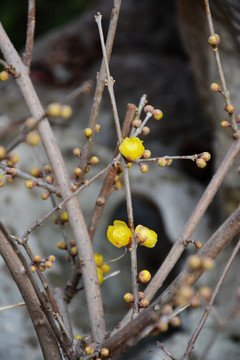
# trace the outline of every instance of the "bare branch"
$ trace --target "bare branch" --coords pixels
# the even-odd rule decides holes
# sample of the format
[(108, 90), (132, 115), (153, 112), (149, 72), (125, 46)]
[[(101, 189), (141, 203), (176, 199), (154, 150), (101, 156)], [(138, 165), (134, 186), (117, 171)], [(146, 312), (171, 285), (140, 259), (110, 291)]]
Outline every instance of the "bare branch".
[(28, 0), (28, 13), (27, 32), (27, 36), (25, 48), (25, 51), (23, 55), (23, 62), (29, 69), (31, 64), (33, 45), (34, 40), (35, 22), (35, 0)]

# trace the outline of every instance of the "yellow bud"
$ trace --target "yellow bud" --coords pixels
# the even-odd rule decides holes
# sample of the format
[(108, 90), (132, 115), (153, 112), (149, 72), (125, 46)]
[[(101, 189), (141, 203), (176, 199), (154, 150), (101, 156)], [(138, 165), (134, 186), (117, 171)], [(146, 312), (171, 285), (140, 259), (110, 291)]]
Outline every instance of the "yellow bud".
[(203, 258), (202, 261), (202, 266), (204, 270), (209, 270), (213, 269), (214, 265), (214, 260), (212, 258), (208, 257), (207, 258)]
[(31, 265), (30, 267), (30, 271), (34, 273), (37, 271), (37, 267), (35, 265)]
[(72, 108), (68, 105), (62, 105), (60, 108), (60, 115), (63, 119), (67, 119), (72, 116)]
[(202, 262), (201, 258), (197, 255), (191, 255), (188, 260), (188, 263), (190, 267), (192, 270), (196, 270), (200, 268), (202, 266)]
[(63, 241), (61, 241), (57, 243), (57, 248), (64, 250), (68, 249), (67, 248), (67, 244)]
[(5, 81), (8, 80), (9, 76), (7, 72), (6, 71), (2, 71), (0, 74), (0, 79), (1, 81)]
[(97, 269), (97, 273), (100, 286), (102, 284), (104, 280), (103, 276), (103, 272), (98, 266)]
[(100, 351), (100, 355), (103, 357), (105, 357), (109, 356), (109, 350), (106, 348), (102, 348)]
[(181, 323), (181, 320), (179, 316), (175, 316), (169, 320), (170, 325), (173, 327), (179, 327)]
[(150, 303), (148, 299), (144, 298), (143, 300), (142, 298), (139, 302), (140, 309), (141, 308), (147, 308), (148, 307)]
[(94, 256), (95, 262), (97, 266), (101, 266), (103, 263), (103, 256), (101, 254), (98, 253), (94, 254)]
[(101, 129), (101, 125), (100, 124), (96, 124), (95, 128), (94, 129), (95, 133), (99, 133)]
[(222, 121), (221, 124), (222, 127), (225, 128), (229, 127), (232, 125), (227, 121)]
[(33, 259), (34, 262), (36, 263), (40, 263), (42, 260), (40, 255), (35, 255)]
[(219, 44), (220, 42), (220, 38), (218, 34), (213, 34), (215, 35), (210, 36), (208, 40), (209, 44), (213, 46), (215, 46)]
[(88, 356), (89, 355), (94, 353), (94, 349), (90, 346), (88, 346), (85, 348), (85, 352)]
[(150, 132), (150, 128), (148, 126), (144, 126), (143, 128), (142, 126), (141, 133), (143, 135), (148, 135)]
[(133, 294), (132, 294), (128, 292), (124, 295), (124, 300), (128, 303), (133, 303), (134, 301), (134, 299)]
[(51, 268), (53, 265), (51, 261), (46, 261), (45, 264), (46, 268)]
[(104, 274), (109, 272), (110, 270), (110, 266), (108, 264), (104, 264), (100, 266), (100, 267)]
[(139, 274), (139, 276), (138, 277), (140, 282), (145, 283), (149, 282), (151, 278), (151, 275), (149, 271), (147, 270), (142, 270)]
[(168, 329), (168, 323), (165, 321), (160, 321), (156, 324), (158, 325), (156, 326), (159, 331), (162, 332), (166, 332)]
[(92, 136), (92, 132), (93, 133), (91, 128), (86, 128), (85, 127), (84, 134), (86, 138), (90, 138)]
[(167, 164), (167, 160), (164, 158), (158, 158), (157, 161), (159, 167), (165, 167)]
[(80, 159), (81, 155), (81, 149), (76, 147), (76, 148), (73, 149), (73, 155)]
[(0, 146), (0, 160), (1, 160), (5, 159), (7, 152), (6, 153), (6, 148), (2, 146)]
[(212, 290), (207, 286), (203, 286), (199, 288), (199, 295), (205, 299), (205, 301), (209, 302), (208, 301), (211, 299), (212, 294)]
[(91, 165), (95, 165), (99, 163), (99, 158), (96, 156), (92, 156), (90, 159), (90, 163)]
[(197, 167), (201, 168), (205, 168), (207, 164), (206, 165), (206, 161), (202, 158), (198, 158), (196, 161), (196, 163)]
[(47, 114), (52, 117), (60, 117), (61, 115), (61, 105), (58, 103), (51, 103), (50, 105), (49, 103), (47, 110)]
[(40, 167), (35, 167), (30, 170), (31, 175), (37, 178), (38, 178), (42, 177), (43, 173), (42, 175), (42, 171)]
[(30, 180), (26, 180), (25, 183), (25, 187), (28, 189), (33, 189), (35, 187), (36, 183), (32, 180), (28, 179)]
[(26, 141), (29, 145), (33, 146), (37, 146), (40, 142), (40, 137), (38, 133), (34, 131), (29, 132), (26, 136)]
[(235, 109), (233, 105), (231, 104), (226, 106), (226, 111), (230, 114), (232, 114), (233, 113)]
[(154, 107), (150, 105), (146, 105), (144, 108), (144, 112), (146, 113), (150, 112), (153, 113), (154, 109)]
[(75, 176), (79, 177), (80, 176), (82, 172), (81, 168), (78, 167), (74, 169), (74, 172)]
[(48, 255), (48, 260), (52, 262), (52, 263), (55, 262), (56, 259), (54, 255), (50, 255), (49, 257)]
[(217, 83), (212, 83), (210, 87), (213, 92), (222, 92), (222, 90), (219, 84)]
[(211, 154), (208, 152), (203, 152), (201, 155), (201, 156), (206, 162), (210, 160), (211, 158)]
[(78, 250), (76, 246), (73, 246), (70, 250), (70, 252), (72, 256), (76, 256), (78, 254)]
[(147, 173), (149, 171), (149, 167), (148, 164), (144, 163), (139, 163), (140, 171), (143, 173)]
[(143, 155), (141, 156), (145, 159), (147, 159), (151, 157), (151, 151), (149, 149), (145, 149)]
[(50, 192), (46, 191), (47, 192), (43, 192), (41, 195), (42, 200), (47, 200), (49, 198), (50, 194)]
[(157, 109), (156, 108), (153, 112), (153, 117), (157, 120), (163, 119), (162, 118), (163, 116), (163, 112), (161, 110)]

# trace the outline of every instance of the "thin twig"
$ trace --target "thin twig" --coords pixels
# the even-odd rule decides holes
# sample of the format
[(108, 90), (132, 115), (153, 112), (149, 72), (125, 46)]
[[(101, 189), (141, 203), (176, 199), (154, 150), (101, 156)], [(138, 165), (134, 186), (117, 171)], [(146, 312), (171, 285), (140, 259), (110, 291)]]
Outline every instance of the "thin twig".
[(166, 353), (166, 355), (168, 355), (172, 360), (176, 360), (176, 358), (168, 351), (164, 345), (165, 344), (163, 344), (159, 342), (157, 342), (156, 345), (158, 347)]
[(240, 248), (240, 240), (239, 238), (237, 245), (235, 246), (233, 251), (219, 279), (213, 292), (210, 300), (202, 317), (193, 335), (188, 343), (188, 346), (186, 351), (183, 357), (183, 360), (188, 360), (191, 353), (195, 343), (204, 325), (211, 310), (216, 297), (225, 278)]
[[(0, 168), (3, 169), (6, 174), (10, 174), (10, 176), (12, 172), (14, 172), (14, 176), (18, 176), (24, 179), (31, 180), (35, 183), (36, 186), (41, 187), (51, 192), (56, 193), (56, 189), (54, 185), (49, 184), (43, 180), (39, 178), (34, 177), (27, 173), (20, 170), (20, 169), (8, 167), (8, 166), (2, 163), (0, 163)], [(16, 169), (16, 173), (15, 171)]]
[(21, 302), (16, 304), (6, 306), (0, 307), (0, 312), (11, 309), (23, 306), (25, 305), (25, 302)]
[(54, 208), (41, 218), (35, 221), (23, 235), (21, 239), (22, 239), (22, 243), (23, 242), (27, 241), (29, 234), (39, 226), (57, 211), (61, 209), (69, 201), (90, 185), (111, 168), (115, 163), (113, 160), (107, 167), (102, 170), (88, 181), (88, 182), (83, 185), (78, 189), (67, 197)]
[[(227, 88), (226, 82), (224, 74), (220, 57), (218, 46), (214, 48), (214, 54), (220, 79), (221, 84), (223, 89), (222, 94), (224, 98), (226, 105), (231, 105), (230, 93), (228, 89)], [(208, 0), (204, 0), (205, 6), (205, 10), (207, 17), (209, 29), (211, 36), (215, 34), (214, 29), (211, 13), (210, 9), (209, 2)], [(238, 131), (238, 125), (237, 125), (234, 113), (229, 113), (229, 117), (234, 136), (239, 136)]]
[(95, 20), (98, 26), (98, 27), (100, 38), (102, 49), (103, 56), (105, 65), (106, 76), (107, 80), (107, 85), (111, 101), (113, 112), (118, 141), (120, 146), (121, 140), (121, 133), (120, 122), (117, 109), (116, 102), (113, 89), (114, 80), (113, 79), (110, 75), (106, 50), (105, 46), (103, 33), (101, 20), (102, 16), (99, 12), (96, 17), (95, 15)]
[(159, 356), (164, 360), (167, 360), (167, 358), (158, 352), (157, 352), (153, 350), (150, 350), (148, 351), (154, 353)]
[(132, 233), (132, 238), (130, 247), (131, 263), (132, 290), (134, 298), (133, 311), (133, 316), (135, 316), (139, 311), (138, 307), (139, 303), (138, 289), (137, 276), (138, 272), (137, 271), (137, 244), (135, 240), (134, 227), (133, 210), (131, 193), (129, 177), (129, 171), (125, 163), (125, 161), (122, 157), (122, 162), (124, 181), (125, 188), (126, 194), (126, 203), (127, 207), (128, 223), (130, 229)]
[[(97, 81), (90, 117), (88, 127), (94, 129), (97, 123), (102, 97), (105, 85), (105, 64), (103, 59), (102, 61), (100, 71), (97, 76)], [(117, 26), (120, 11), (122, 0), (114, 0), (111, 14), (111, 18), (108, 31), (106, 43), (106, 49), (108, 63), (110, 60), (111, 54)], [(82, 154), (81, 161), (81, 168), (83, 171), (84, 174), (84, 170), (87, 165), (88, 158), (90, 153), (93, 142), (94, 136), (92, 136), (85, 144)]]
[(34, 38), (35, 24), (35, 0), (28, 0), (28, 13), (27, 32), (27, 36), (25, 48), (25, 51), (23, 55), (23, 62), (29, 69), (31, 63), (33, 47)]

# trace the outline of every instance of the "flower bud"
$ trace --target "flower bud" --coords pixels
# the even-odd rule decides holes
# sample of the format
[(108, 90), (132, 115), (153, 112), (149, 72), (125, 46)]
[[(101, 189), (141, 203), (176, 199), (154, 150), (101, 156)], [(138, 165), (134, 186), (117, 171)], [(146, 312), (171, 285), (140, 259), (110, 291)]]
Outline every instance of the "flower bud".
[(61, 115), (61, 105), (58, 103), (52, 103), (48, 105), (47, 110), (47, 114), (52, 117), (60, 117)]
[(102, 271), (104, 274), (109, 272), (110, 270), (110, 266), (107, 264), (102, 264), (100, 267)]
[(78, 167), (74, 169), (74, 173), (76, 177), (79, 177), (81, 175), (82, 171), (80, 167)]
[(97, 266), (101, 266), (103, 263), (103, 256), (101, 254), (98, 253), (94, 254), (94, 256), (95, 262)]
[(132, 294), (128, 292), (124, 295), (124, 300), (128, 303), (133, 303), (134, 301), (134, 299), (133, 294)]
[(36, 182), (35, 182), (32, 180), (29, 179), (25, 181), (25, 187), (28, 189), (32, 189), (36, 186)]
[(51, 268), (53, 265), (51, 261), (46, 261), (45, 264), (46, 268)]
[(72, 110), (71, 106), (67, 105), (61, 105), (60, 110), (60, 115), (63, 119), (67, 119), (72, 116)]
[(35, 255), (33, 259), (34, 262), (37, 263), (41, 263), (42, 260), (40, 255)]
[(76, 246), (73, 246), (70, 250), (70, 252), (73, 257), (77, 255), (78, 254), (78, 250)]
[(214, 265), (214, 260), (212, 258), (208, 257), (207, 258), (203, 258), (202, 261), (202, 266), (204, 270), (209, 270), (213, 269)]
[(31, 265), (30, 267), (30, 271), (33, 273), (35, 273), (37, 271), (37, 267), (35, 265)]
[(154, 107), (150, 105), (146, 105), (144, 108), (144, 112), (146, 113), (150, 112), (153, 113), (154, 109)]
[(7, 72), (8, 71), (3, 71), (1, 72), (0, 73), (0, 80), (3, 81), (4, 81), (8, 80), (9, 76)]
[(147, 173), (149, 171), (149, 167), (148, 164), (144, 163), (139, 163), (139, 167), (141, 172), (143, 173)]
[(167, 160), (164, 158), (158, 158), (157, 161), (159, 167), (165, 167), (167, 164)]
[(97, 273), (100, 286), (102, 284), (104, 280), (103, 276), (103, 272), (98, 266), (97, 269)]
[(148, 299), (144, 298), (143, 300), (142, 298), (139, 302), (140, 309), (141, 308), (147, 308), (148, 307), (150, 303)]
[(144, 135), (148, 135), (150, 132), (150, 128), (148, 126), (144, 126), (141, 130), (141, 134)]
[(199, 289), (199, 294), (203, 299), (204, 297), (204, 300), (208, 302), (211, 298), (212, 294), (212, 290), (207, 286), (201, 286)]
[(134, 119), (132, 122), (132, 127), (137, 128), (139, 128), (140, 127), (142, 123), (141, 119)]
[(96, 156), (92, 156), (90, 159), (90, 163), (91, 165), (95, 165), (99, 163), (99, 158)]
[(91, 128), (85, 128), (84, 133), (84, 134), (86, 138), (90, 138), (91, 137), (93, 133)]
[(173, 327), (179, 327), (181, 324), (181, 320), (179, 316), (175, 316), (173, 317), (169, 320), (169, 324)]
[(192, 270), (196, 270), (200, 268), (202, 266), (202, 262), (201, 258), (197, 255), (191, 255), (188, 260), (188, 263), (190, 267)]
[(153, 117), (157, 120), (158, 120), (162, 119), (163, 115), (163, 112), (159, 109), (155, 109), (153, 112)]
[(6, 148), (2, 146), (0, 146), (0, 161), (4, 159), (5, 159), (6, 155), (7, 155)]
[(94, 353), (94, 349), (90, 346), (88, 346), (85, 348), (85, 352), (88, 356), (89, 355)]
[(139, 274), (139, 281), (143, 283), (146, 283), (150, 281), (151, 277), (151, 275), (149, 271), (147, 270), (142, 270)]
[(102, 348), (100, 351), (100, 355), (103, 357), (105, 357), (109, 356), (109, 350), (106, 348)]
[(94, 127), (94, 132), (97, 133), (99, 133), (101, 129), (101, 125), (100, 124), (96, 124), (95, 129)]
[(210, 160), (211, 158), (211, 154), (208, 152), (203, 152), (201, 155), (201, 156), (206, 162)]
[(206, 165), (206, 161), (202, 158), (198, 158), (196, 161), (196, 163), (197, 167), (201, 168), (205, 168), (207, 164)]
[(222, 90), (219, 84), (217, 83), (212, 83), (210, 87), (213, 92), (222, 92)]
[(40, 140), (41, 140), (39, 135), (36, 131), (33, 131), (29, 132), (26, 136), (26, 141), (29, 145), (33, 146), (37, 146), (40, 142)]
[(215, 35), (210, 36), (208, 40), (208, 43), (213, 46), (215, 46), (219, 44), (220, 42), (220, 38), (218, 34), (213, 34)]
[(67, 250), (67, 244), (63, 241), (61, 241), (57, 243), (57, 248), (64, 250)]
[(52, 262), (52, 263), (55, 262), (56, 259), (54, 255), (50, 255), (49, 257), (48, 255), (48, 260)]
[(77, 157), (79, 160), (81, 157), (81, 149), (77, 147), (73, 149), (73, 155)]
[(46, 174), (49, 174), (53, 171), (51, 166), (48, 164), (44, 164), (44, 166), (43, 167)]
[(162, 332), (166, 332), (168, 329), (168, 323), (165, 321), (159, 321), (156, 326), (159, 331)]
[(235, 107), (231, 104), (226, 106), (226, 110), (229, 114), (233, 114), (233, 113), (235, 109)]
[(151, 156), (151, 151), (149, 149), (145, 149), (143, 154), (142, 157), (142, 158), (147, 159), (149, 159)]
[(227, 121), (222, 121), (221, 124), (222, 127), (225, 128), (229, 127), (232, 125)]

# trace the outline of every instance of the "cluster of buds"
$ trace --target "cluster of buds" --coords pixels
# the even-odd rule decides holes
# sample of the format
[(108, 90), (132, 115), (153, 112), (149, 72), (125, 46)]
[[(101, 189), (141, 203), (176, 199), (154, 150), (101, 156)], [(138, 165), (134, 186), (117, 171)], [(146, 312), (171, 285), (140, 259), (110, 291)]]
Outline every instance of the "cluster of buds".
[(60, 212), (59, 218), (56, 214), (53, 218), (52, 221), (54, 224), (58, 224), (58, 222), (59, 220), (62, 225), (63, 225), (67, 223), (68, 221), (69, 223), (69, 220), (68, 215), (66, 211), (65, 211), (61, 213)]
[(211, 154), (208, 152), (204, 152), (200, 154), (195, 158), (192, 160), (196, 162), (197, 167), (201, 168), (205, 168), (207, 164), (207, 163), (211, 158)]
[(69, 263), (71, 261), (71, 257), (74, 257), (78, 255), (78, 251), (75, 240), (73, 239), (69, 241), (69, 247), (68, 249), (68, 245), (63, 241), (58, 242), (57, 244), (57, 248), (61, 250), (68, 250), (68, 254), (66, 255), (66, 259)]
[(4, 70), (5, 71), (1, 71), (0, 74), (0, 80), (4, 82), (5, 81), (7, 81), (9, 77), (8, 72)]
[(159, 157), (158, 159), (157, 157), (157, 162), (159, 167), (161, 167), (170, 166), (172, 163), (172, 159), (170, 159), (163, 157)]
[[(138, 292), (138, 307), (141, 308), (146, 308), (148, 307), (150, 303), (148, 299), (146, 297), (145, 299), (145, 294), (142, 292)], [(132, 293), (128, 292), (124, 295), (123, 299), (124, 297), (125, 302), (131, 305), (134, 303), (134, 297)]]
[(193, 307), (197, 307), (200, 305), (200, 301), (191, 285), (187, 283), (187, 280), (186, 283), (181, 286), (180, 287), (175, 295), (174, 300), (175, 305), (179, 306), (183, 306), (188, 304)]
[(173, 309), (172, 305), (168, 304), (166, 304), (162, 307), (161, 312), (161, 316), (160, 320), (156, 323), (154, 325), (152, 333), (154, 335), (156, 335), (162, 332), (166, 332), (169, 328), (169, 325), (175, 328), (180, 326), (181, 324), (181, 320), (179, 316), (175, 315), (173, 315)]
[(157, 120), (161, 120), (163, 116), (163, 112), (159, 109), (155, 109), (152, 105), (146, 105), (144, 108), (144, 112), (147, 113), (151, 113), (153, 118)]
[[(117, 220), (115, 220), (113, 224), (114, 225), (108, 226), (107, 235), (108, 240), (115, 246), (119, 248), (130, 244), (132, 239), (132, 233), (130, 229), (125, 222)], [(155, 245), (157, 241), (157, 234), (152, 230), (151, 230), (144, 226), (140, 225), (138, 225), (135, 229), (134, 238), (138, 245), (141, 245), (146, 247), (153, 248)]]
[(52, 103), (48, 105), (46, 113), (50, 116), (53, 117), (62, 117), (60, 118), (66, 119), (70, 118), (72, 115), (72, 108), (68, 105), (62, 105), (58, 103)]
[(110, 269), (110, 266), (108, 264), (104, 263), (104, 260), (102, 254), (97, 253), (93, 255), (95, 256), (94, 257), (97, 268), (97, 273), (100, 286), (103, 283), (104, 279), (103, 274), (109, 273)]
[(38, 270), (41, 272), (43, 272), (47, 269), (52, 268), (53, 264), (55, 261), (55, 256), (53, 255), (51, 255), (43, 259), (42, 259), (40, 255), (35, 255), (33, 259), (33, 261), (30, 266), (30, 271), (34, 273), (35, 272)]
[(196, 255), (191, 255), (188, 259), (188, 264), (191, 270), (197, 270), (201, 269), (206, 270), (212, 270), (212, 269), (214, 266), (214, 261), (212, 258), (208, 257), (201, 258), (200, 256)]

